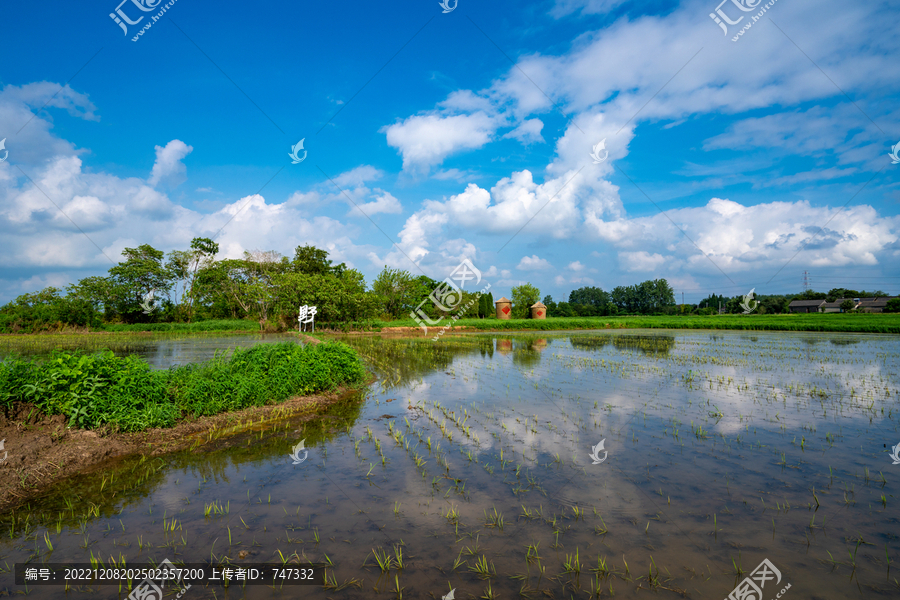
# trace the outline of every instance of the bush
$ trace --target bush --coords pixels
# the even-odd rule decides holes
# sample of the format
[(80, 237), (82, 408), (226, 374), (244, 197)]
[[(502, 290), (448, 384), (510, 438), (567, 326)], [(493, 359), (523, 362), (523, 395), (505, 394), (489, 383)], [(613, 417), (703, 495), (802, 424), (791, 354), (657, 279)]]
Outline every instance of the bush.
[(227, 358), (223, 355), (205, 363), (172, 368), (166, 371), (155, 371), (137, 356), (117, 357), (110, 351), (88, 354), (56, 351), (43, 363), (13, 359), (0, 363), (0, 407), (8, 410), (16, 402), (30, 403), (47, 415), (63, 414), (69, 417), (70, 426), (92, 429), (107, 425), (119, 431), (138, 431), (155, 427), (171, 427), (185, 415), (201, 416), (278, 402), (293, 396), (331, 390), (342, 384), (357, 384), (365, 379), (365, 371), (355, 352), (343, 344), (335, 343), (303, 346), (290, 342), (261, 344), (248, 349), (238, 349)]

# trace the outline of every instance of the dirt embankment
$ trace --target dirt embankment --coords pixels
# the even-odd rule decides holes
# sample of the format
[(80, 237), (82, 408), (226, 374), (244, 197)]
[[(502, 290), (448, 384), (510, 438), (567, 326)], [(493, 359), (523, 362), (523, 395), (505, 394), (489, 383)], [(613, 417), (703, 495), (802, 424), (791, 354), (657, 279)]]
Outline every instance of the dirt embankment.
[(65, 415), (45, 416), (30, 405), (16, 405), (7, 416), (0, 413), (0, 439), (5, 447), (0, 452), (0, 510), (7, 510), (41, 494), (53, 484), (67, 477), (112, 460), (136, 453), (153, 456), (195, 447), (195, 451), (201, 451), (205, 433), (234, 426), (236, 422), (255, 422), (304, 415), (311, 419), (352, 391), (343, 389), (333, 393), (297, 397), (275, 404), (216, 415), (186, 420), (169, 429), (151, 429), (136, 433), (115, 433), (68, 428)]

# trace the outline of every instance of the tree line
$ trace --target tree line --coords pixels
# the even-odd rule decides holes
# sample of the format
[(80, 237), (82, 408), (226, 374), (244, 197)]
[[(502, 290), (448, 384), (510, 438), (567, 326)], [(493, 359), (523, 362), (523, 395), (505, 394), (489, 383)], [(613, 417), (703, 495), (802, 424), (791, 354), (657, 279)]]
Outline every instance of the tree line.
[[(849, 300), (856, 298), (865, 298), (886, 297), (891, 295), (881, 290), (870, 291), (841, 288), (834, 288), (826, 292), (818, 292), (810, 290), (795, 294), (780, 294), (771, 295), (755, 294), (752, 301), (758, 304), (753, 311), (754, 314), (786, 314), (791, 312), (789, 307), (790, 303), (796, 300), (824, 300), (828, 302), (833, 302), (842, 298)], [(742, 305), (745, 296), (726, 297), (721, 295), (711, 294), (696, 306), (686, 309), (697, 314), (717, 314), (721, 305), (724, 313), (735, 314), (743, 313), (745, 309)], [(884, 312), (898, 312), (897, 302), (891, 301)], [(852, 303), (845, 302), (842, 308), (852, 307)]]
[(665, 279), (655, 279), (628, 286), (617, 286), (608, 292), (598, 287), (589, 286), (574, 290), (569, 294), (568, 301), (554, 302), (551, 296), (546, 296), (542, 302), (548, 307), (548, 314), (564, 317), (585, 316), (608, 316), (620, 314), (673, 314), (675, 310), (674, 290)]
[[(110, 268), (107, 275), (87, 277), (63, 289), (52, 287), (20, 296), (0, 308), (0, 331), (7, 333), (38, 331), (69, 326), (99, 328), (108, 323), (192, 322), (214, 319), (256, 319), (263, 329), (280, 329), (296, 327), (298, 307), (305, 304), (317, 306), (316, 321), (320, 323), (347, 323), (386, 319), (406, 318), (418, 307), (433, 320), (445, 315), (427, 299), (441, 283), (428, 277), (386, 267), (369, 288), (362, 273), (343, 264), (332, 264), (327, 251), (309, 245), (297, 247), (291, 258), (274, 251), (246, 251), (241, 258), (216, 260), (220, 245), (208, 238), (194, 238), (188, 249), (165, 253), (147, 244), (123, 250), (123, 261)], [(493, 297), (463, 291), (460, 307), (474, 300), (461, 317), (486, 317), (493, 314)]]
[[(147, 244), (123, 250), (123, 260), (109, 269), (106, 276), (89, 276), (63, 289), (52, 287), (20, 296), (0, 308), (0, 332), (11, 333), (57, 329), (67, 326), (98, 328), (111, 323), (185, 323), (217, 319), (254, 319), (264, 331), (297, 327), (297, 308), (303, 304), (317, 306), (316, 322), (323, 325), (357, 323), (378, 320), (408, 320), (413, 311), (432, 320), (452, 314), (464, 318), (489, 318), (495, 315), (494, 295), (463, 290), (455, 295), (452, 310), (442, 310), (432, 302), (432, 295), (444, 282), (386, 266), (369, 286), (361, 272), (330, 260), (328, 252), (310, 245), (298, 246), (290, 258), (273, 251), (246, 251), (240, 259), (216, 259), (220, 246), (210, 238), (195, 238), (187, 249), (165, 253)], [(742, 313), (742, 296), (727, 298), (713, 294), (697, 305), (676, 306), (673, 290), (665, 279), (655, 279), (606, 291), (598, 287), (584, 287), (571, 291), (567, 301), (555, 302), (549, 295), (542, 298), (550, 317), (570, 317), (649, 314), (716, 313), (720, 302), (727, 312)], [(759, 314), (785, 312), (792, 299), (882, 296), (886, 293), (835, 289), (826, 294), (811, 292), (790, 296), (757, 296)], [(528, 318), (531, 306), (540, 300), (540, 289), (528, 283), (511, 288), (514, 318)]]

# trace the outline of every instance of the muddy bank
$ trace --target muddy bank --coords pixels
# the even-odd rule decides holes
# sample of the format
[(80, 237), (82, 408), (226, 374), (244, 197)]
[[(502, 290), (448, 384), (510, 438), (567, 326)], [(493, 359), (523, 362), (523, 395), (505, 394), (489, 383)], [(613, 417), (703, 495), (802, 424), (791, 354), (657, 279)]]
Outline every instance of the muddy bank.
[(5, 511), (39, 496), (53, 484), (70, 476), (133, 454), (155, 456), (186, 449), (201, 452), (205, 443), (265, 422), (300, 416), (308, 420), (313, 419), (328, 407), (355, 393), (355, 389), (341, 388), (332, 393), (293, 397), (283, 402), (205, 417), (187, 419), (168, 429), (151, 429), (134, 433), (115, 433), (101, 430), (93, 431), (67, 427), (67, 419), (64, 415), (46, 416), (30, 404), (15, 405), (6, 416), (0, 413), (0, 437), (5, 447), (0, 453), (0, 511)]

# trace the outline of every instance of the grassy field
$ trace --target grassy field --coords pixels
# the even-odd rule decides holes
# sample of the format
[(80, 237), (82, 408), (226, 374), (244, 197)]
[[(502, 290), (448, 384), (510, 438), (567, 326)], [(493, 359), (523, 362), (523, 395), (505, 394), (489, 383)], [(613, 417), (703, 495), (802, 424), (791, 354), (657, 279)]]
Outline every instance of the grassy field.
[(212, 320), (189, 323), (158, 323), (136, 324), (105, 324), (98, 331), (122, 333), (147, 332), (199, 333), (208, 332), (220, 332), (224, 331), (231, 332), (257, 332), (261, 330), (257, 321), (235, 319)]
[[(835, 313), (831, 314), (748, 315), (678, 316), (648, 316), (549, 318), (545, 320), (515, 319), (506, 321), (494, 318), (482, 319), (461, 319), (457, 321), (444, 320), (436, 326), (428, 328), (428, 336), (436, 335), (442, 327), (452, 322), (454, 326), (486, 331), (607, 329), (630, 328), (701, 329), (797, 331), (881, 333), (900, 333), (900, 314), (853, 314)], [(375, 323), (376, 329), (387, 327), (420, 327), (413, 320)]]
[[(824, 314), (673, 316), (630, 316), (551, 318), (545, 320), (515, 319), (506, 321), (494, 318), (478, 319), (443, 320), (437, 326), (429, 327), (428, 335), (434, 335), (452, 322), (454, 326), (486, 331), (575, 330), (634, 328), (703, 329), (795, 331), (878, 333), (900, 333), (900, 314), (858, 314), (834, 313)], [(0, 336), (0, 351), (7, 345), (11, 349), (20, 347), (25, 340), (39, 347), (66, 339), (86, 341), (95, 336), (94, 344), (100, 347), (110, 343), (102, 334), (107, 333), (117, 337), (122, 336), (232, 333), (255, 333), (261, 331), (257, 321), (236, 319), (232, 320), (213, 320), (194, 323), (170, 323), (115, 325), (105, 325), (103, 331), (92, 334), (83, 334), (67, 332), (50, 334), (13, 334)], [(421, 329), (414, 320), (396, 320), (329, 324), (317, 323), (318, 333), (330, 330), (349, 331), (379, 331), (385, 328), (406, 327)]]
[(34, 361), (14, 358), (0, 363), (0, 410), (8, 411), (17, 403), (31, 405), (46, 415), (67, 415), (70, 425), (90, 429), (107, 426), (125, 433), (155, 427), (171, 427), (186, 416), (205, 416), (283, 401), (293, 396), (332, 390), (341, 385), (354, 385), (364, 381), (366, 372), (355, 351), (341, 343), (335, 342), (304, 346), (291, 342), (262, 344), (247, 349), (237, 349), (231, 354), (218, 356), (211, 361), (163, 370), (152, 370), (148, 364), (135, 356), (118, 357), (109, 351), (93, 353), (57, 351), (48, 360)]

